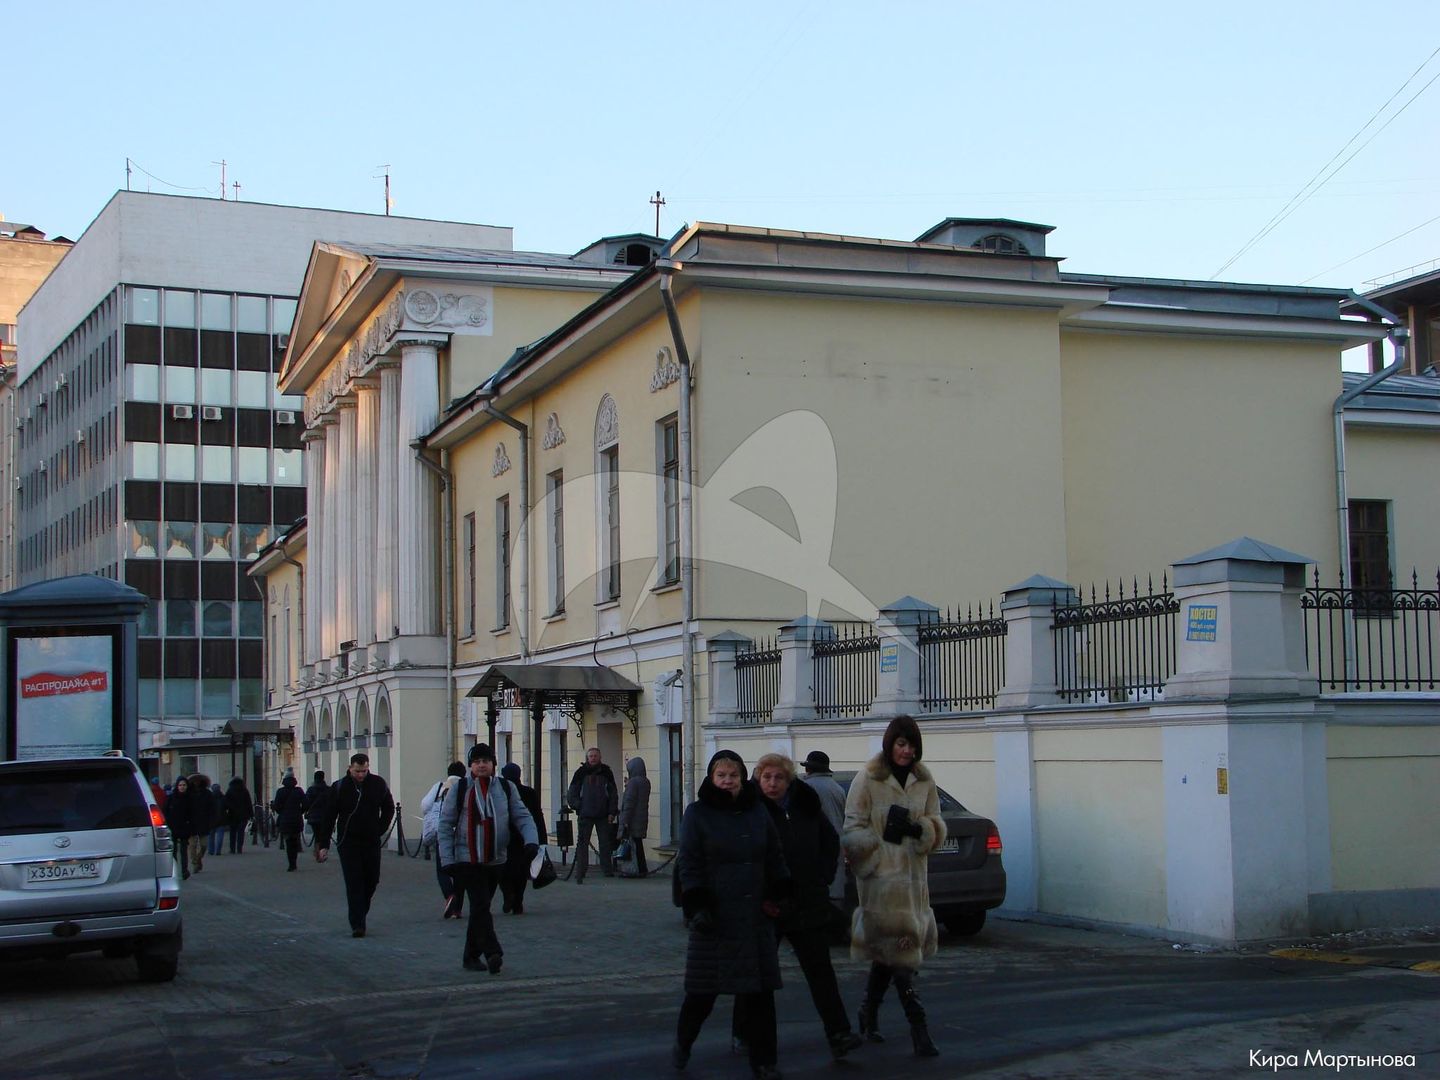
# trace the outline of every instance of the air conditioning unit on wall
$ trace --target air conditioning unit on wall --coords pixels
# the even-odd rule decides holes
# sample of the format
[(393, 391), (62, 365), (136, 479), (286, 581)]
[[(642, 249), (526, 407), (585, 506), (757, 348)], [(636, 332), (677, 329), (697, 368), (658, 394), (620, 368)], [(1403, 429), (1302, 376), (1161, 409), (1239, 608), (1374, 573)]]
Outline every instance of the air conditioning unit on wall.
[(293, 425), (296, 421), (296, 415), (294, 411), (284, 410), (278, 410), (275, 414), (275, 422), (279, 425)]
[(177, 404), (172, 406), (172, 412), (171, 414), (173, 418), (186, 420), (193, 419), (194, 413), (192, 405)]
[(223, 413), (222, 408), (217, 406), (202, 406), (202, 419), (206, 421), (217, 421), (222, 419)]

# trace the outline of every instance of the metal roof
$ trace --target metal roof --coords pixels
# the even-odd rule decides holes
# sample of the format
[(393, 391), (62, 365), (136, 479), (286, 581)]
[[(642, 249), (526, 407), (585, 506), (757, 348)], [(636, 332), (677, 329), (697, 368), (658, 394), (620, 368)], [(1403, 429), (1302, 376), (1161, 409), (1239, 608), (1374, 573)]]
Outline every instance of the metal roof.
[(609, 668), (596, 665), (523, 664), (496, 664), (489, 667), (467, 696), (485, 696), (510, 687), (525, 691), (553, 692), (561, 696), (573, 696), (588, 693), (640, 693), (642, 688)]

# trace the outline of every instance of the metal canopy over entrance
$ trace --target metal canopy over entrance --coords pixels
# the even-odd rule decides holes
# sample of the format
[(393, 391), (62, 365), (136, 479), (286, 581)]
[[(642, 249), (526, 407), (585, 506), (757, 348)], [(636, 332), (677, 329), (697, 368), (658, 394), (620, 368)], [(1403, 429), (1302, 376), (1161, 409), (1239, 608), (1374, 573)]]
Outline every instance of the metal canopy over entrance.
[(608, 668), (597, 665), (517, 664), (495, 664), (488, 668), (466, 696), (486, 699), (486, 717), (489, 741), (493, 746), (499, 708), (523, 708), (529, 710), (535, 733), (533, 742), (532, 783), (539, 787), (541, 772), (541, 733), (545, 709), (556, 709), (575, 724), (577, 735), (583, 737), (583, 714), (586, 706), (604, 706), (623, 714), (629, 720), (632, 736), (638, 732), (638, 700), (643, 688)]

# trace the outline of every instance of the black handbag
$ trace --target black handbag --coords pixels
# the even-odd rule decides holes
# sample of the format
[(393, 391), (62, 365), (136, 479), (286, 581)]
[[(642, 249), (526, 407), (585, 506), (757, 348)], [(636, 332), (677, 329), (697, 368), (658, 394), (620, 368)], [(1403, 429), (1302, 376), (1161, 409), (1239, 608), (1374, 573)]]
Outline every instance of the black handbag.
[(557, 872), (547, 852), (543, 847), (531, 865), (531, 875), (533, 886), (537, 890), (543, 888), (556, 880)]

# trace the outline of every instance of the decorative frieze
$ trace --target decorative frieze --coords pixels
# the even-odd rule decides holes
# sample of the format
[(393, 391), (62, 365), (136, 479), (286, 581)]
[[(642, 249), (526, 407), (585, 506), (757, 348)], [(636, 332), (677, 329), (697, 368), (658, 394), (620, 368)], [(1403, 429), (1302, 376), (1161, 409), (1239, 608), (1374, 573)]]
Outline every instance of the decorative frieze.
[(497, 477), (508, 471), (512, 466), (504, 443), (502, 442), (496, 445), (492, 468), (492, 477)]
[(656, 368), (650, 383), (650, 391), (654, 394), (680, 380), (681, 373), (679, 364), (668, 347), (661, 347), (656, 353)]
[(566, 437), (564, 432), (559, 423), (557, 413), (552, 412), (547, 416), (546, 427), (542, 440), (542, 449), (551, 450), (565, 443)]
[(406, 294), (405, 311), (409, 319), (427, 328), (468, 328), (473, 332), (490, 333), (493, 293), (488, 290), (437, 293), (427, 289), (415, 289)]

